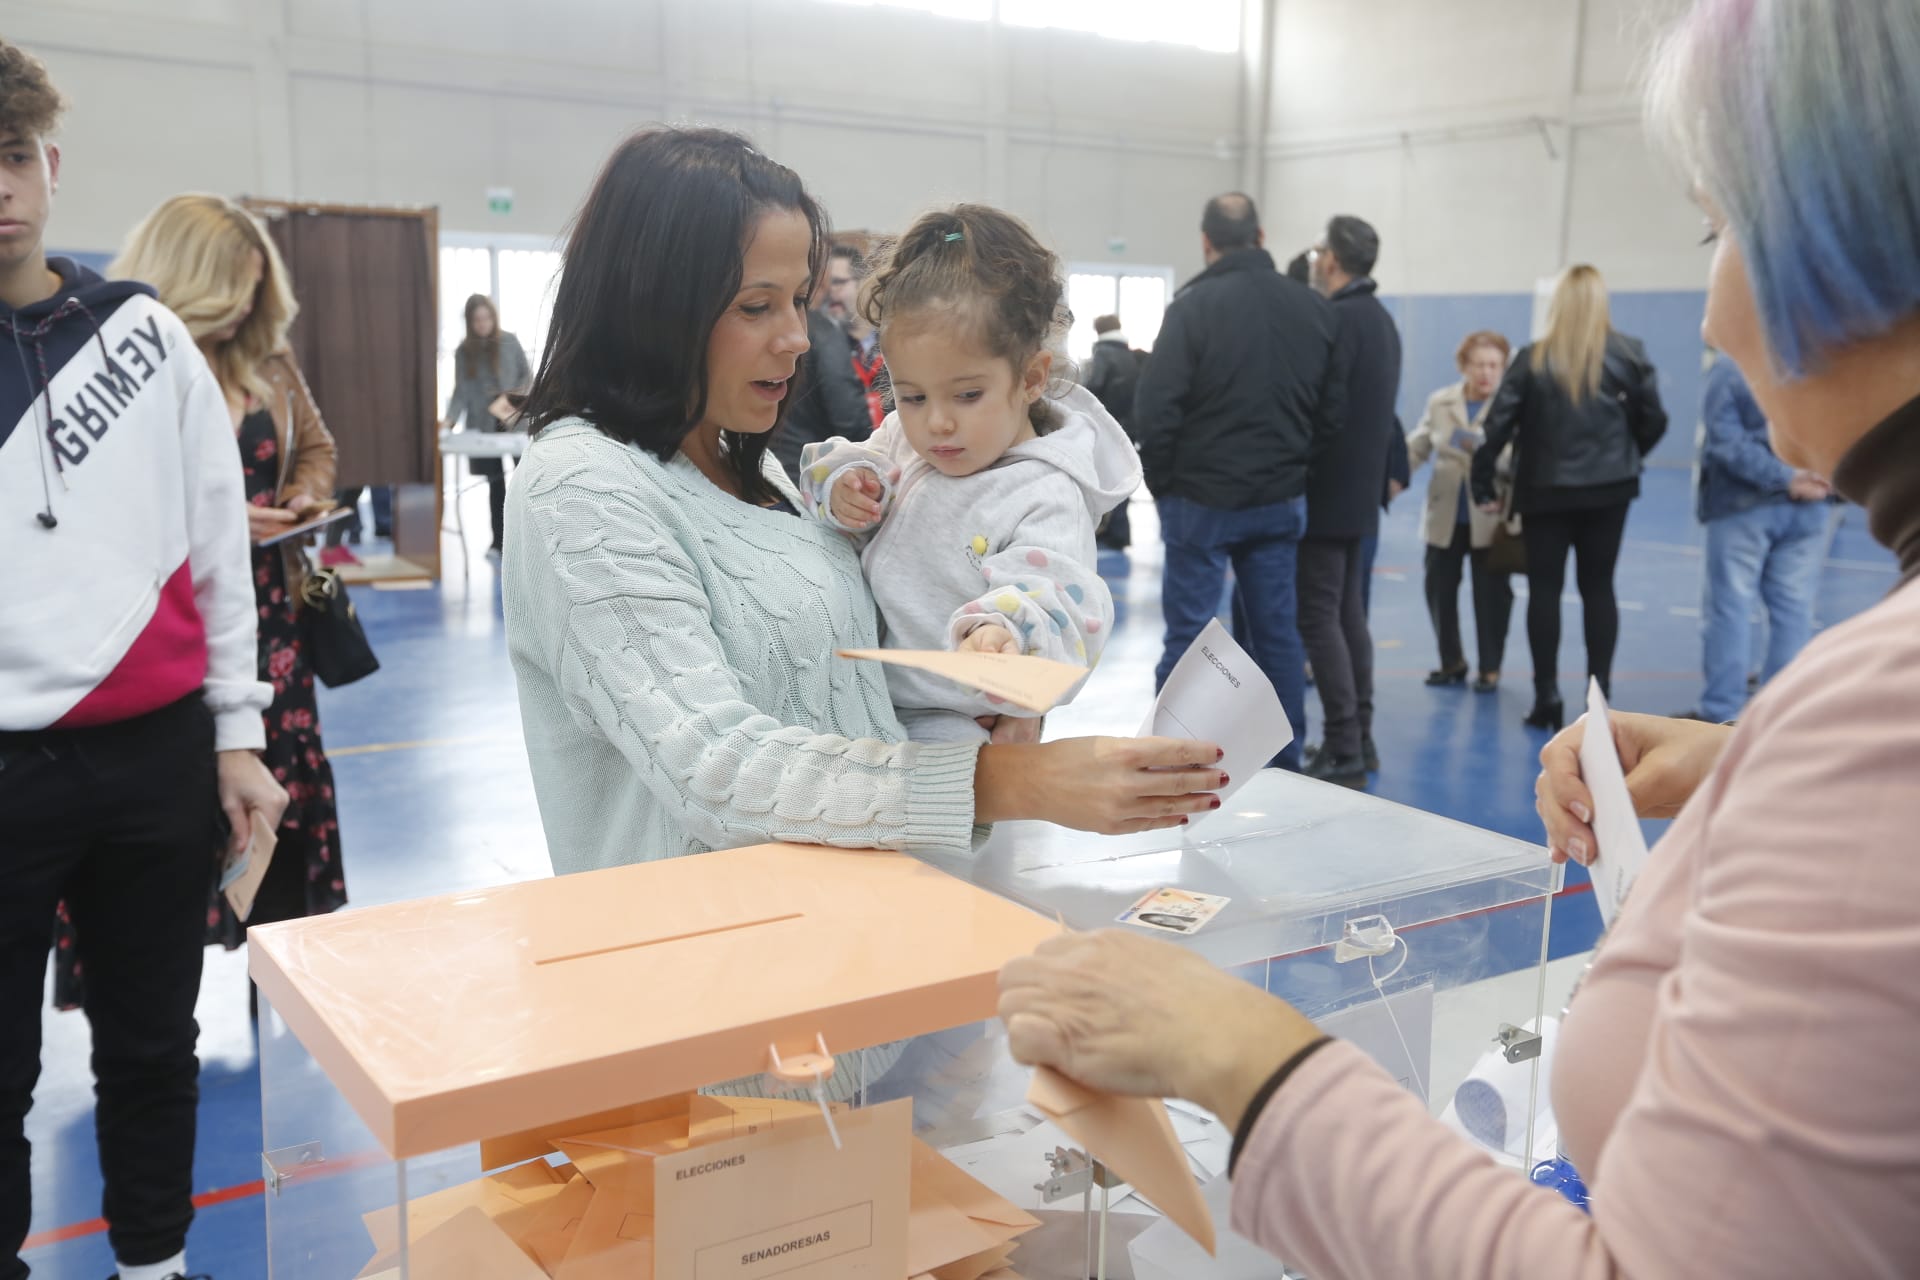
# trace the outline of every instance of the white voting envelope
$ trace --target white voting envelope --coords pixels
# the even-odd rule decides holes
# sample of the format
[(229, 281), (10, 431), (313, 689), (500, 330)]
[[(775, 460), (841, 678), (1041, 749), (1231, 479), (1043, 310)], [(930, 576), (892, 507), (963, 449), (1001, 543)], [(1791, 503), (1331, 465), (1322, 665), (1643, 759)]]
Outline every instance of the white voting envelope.
[(1294, 733), (1271, 682), (1216, 618), (1204, 629), (1174, 667), (1138, 736), (1189, 739), (1215, 743), (1225, 751), (1220, 768), (1229, 775), (1230, 784), (1219, 792), (1224, 803), (1293, 739)]
[(1611, 925), (1632, 884), (1650, 855), (1627, 786), (1610, 723), (1608, 704), (1596, 680), (1590, 680), (1586, 726), (1580, 751), (1581, 775), (1593, 799), (1593, 827), (1598, 853), (1589, 870), (1603, 925)]

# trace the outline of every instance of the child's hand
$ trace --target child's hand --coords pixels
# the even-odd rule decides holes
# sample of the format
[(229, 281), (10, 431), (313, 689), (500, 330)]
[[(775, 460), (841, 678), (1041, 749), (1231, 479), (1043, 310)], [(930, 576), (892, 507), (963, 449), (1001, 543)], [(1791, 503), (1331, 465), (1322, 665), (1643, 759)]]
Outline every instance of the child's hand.
[(959, 643), (958, 652), (1004, 653), (1017, 656), (1022, 652), (1021, 644), (1011, 631), (997, 624), (987, 624), (979, 627), (968, 633)]
[(835, 520), (844, 527), (862, 531), (878, 521), (883, 487), (880, 476), (864, 467), (857, 467), (850, 470), (834, 483), (830, 496), (830, 510)]

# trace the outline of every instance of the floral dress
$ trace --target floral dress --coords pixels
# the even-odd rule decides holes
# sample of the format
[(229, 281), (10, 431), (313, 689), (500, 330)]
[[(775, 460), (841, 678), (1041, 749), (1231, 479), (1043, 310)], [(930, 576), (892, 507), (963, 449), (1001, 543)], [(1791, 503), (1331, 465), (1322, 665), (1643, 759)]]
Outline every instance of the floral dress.
[[(211, 866), (206, 940), (234, 950), (244, 941), (246, 925), (328, 913), (346, 903), (332, 771), (321, 742), (313, 671), (307, 661), (298, 615), (300, 604), (288, 587), (285, 558), (279, 546), (252, 548), (259, 637), (259, 678), (273, 685), (273, 700), (264, 715), (267, 740), (261, 759), (288, 793), (289, 803), (277, 832), (277, 847), (246, 923), (237, 919), (215, 883)], [(269, 412), (257, 409), (243, 420), (238, 436), (248, 503), (267, 507), (275, 502), (279, 476), (279, 439)], [(56, 915), (54, 947), (54, 1004), (63, 1009), (78, 1008), (82, 997), (82, 975), (66, 905), (61, 902)]]

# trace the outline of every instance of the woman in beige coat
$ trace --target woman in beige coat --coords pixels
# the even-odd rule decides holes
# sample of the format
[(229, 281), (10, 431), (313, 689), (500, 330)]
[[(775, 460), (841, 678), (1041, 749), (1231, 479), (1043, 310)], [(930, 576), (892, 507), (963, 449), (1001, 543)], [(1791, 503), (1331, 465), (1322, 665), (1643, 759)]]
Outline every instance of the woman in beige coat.
[(1437, 686), (1465, 684), (1468, 668), (1461, 637), (1458, 602), (1463, 562), (1471, 559), (1473, 603), (1479, 653), (1479, 673), (1473, 688), (1488, 693), (1497, 688), (1514, 596), (1507, 573), (1494, 571), (1487, 556), (1500, 517), (1482, 511), (1470, 501), (1468, 480), (1473, 452), (1482, 443), (1481, 422), (1505, 370), (1511, 350), (1506, 339), (1494, 331), (1478, 331), (1465, 337), (1455, 357), (1463, 379), (1431, 395), (1421, 422), (1408, 438), (1409, 457), (1415, 469), (1432, 457), (1435, 470), (1428, 489), (1423, 529), (1426, 542), (1425, 593), (1440, 652), (1440, 667), (1428, 675), (1426, 684)]

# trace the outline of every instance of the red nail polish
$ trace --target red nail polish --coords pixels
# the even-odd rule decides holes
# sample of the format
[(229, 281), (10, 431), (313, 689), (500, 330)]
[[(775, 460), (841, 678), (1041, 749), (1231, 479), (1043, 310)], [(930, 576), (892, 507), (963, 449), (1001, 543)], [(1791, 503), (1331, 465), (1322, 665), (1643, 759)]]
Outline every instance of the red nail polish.
[(1216, 810), (1221, 807), (1222, 801), (1220, 797), (1215, 796), (1210, 799), (1209, 808)]
[(1179, 821), (1179, 825), (1189, 825), (1189, 818), (1182, 816)]
[(1229, 775), (1222, 773), (1220, 777), (1219, 785), (1222, 789), (1229, 785), (1231, 780)]
[(1216, 748), (1216, 762), (1224, 759), (1224, 749)]

